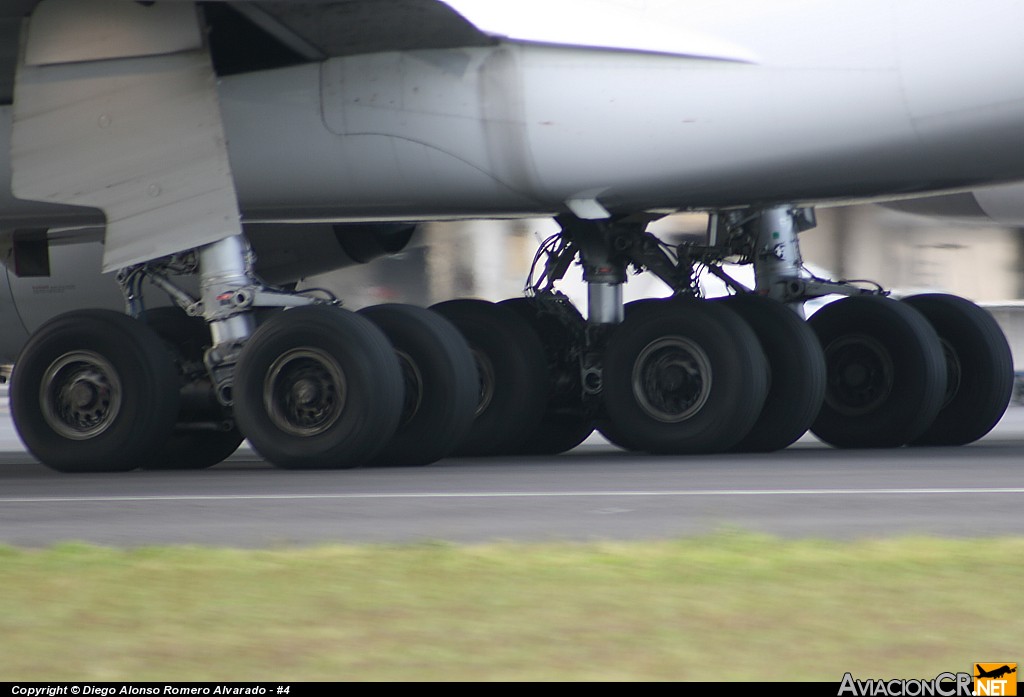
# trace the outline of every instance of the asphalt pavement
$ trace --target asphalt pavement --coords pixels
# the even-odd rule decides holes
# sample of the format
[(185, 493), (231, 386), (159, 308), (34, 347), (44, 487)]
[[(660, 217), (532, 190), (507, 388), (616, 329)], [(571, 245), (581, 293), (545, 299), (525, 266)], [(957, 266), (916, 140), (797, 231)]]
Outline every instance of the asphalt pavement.
[(622, 452), (595, 437), (572, 452), (558, 457), (481, 458), (449, 459), (427, 467), (294, 472), (273, 469), (245, 446), (225, 463), (205, 471), (75, 475), (55, 473), (34, 462), (18, 441), (5, 408), (0, 408), (0, 542), (24, 546), (45, 546), (59, 541), (80, 540), (118, 546), (178, 543), (226, 546), (271, 547), (338, 542), (409, 542), (435, 540), (459, 542), (660, 539), (738, 528), (785, 536), (841, 539), (899, 535), (990, 536), (1024, 533), (1024, 407), (1013, 406), (990, 436), (967, 447), (843, 451), (832, 449), (807, 436), (791, 448), (773, 454), (657, 457)]

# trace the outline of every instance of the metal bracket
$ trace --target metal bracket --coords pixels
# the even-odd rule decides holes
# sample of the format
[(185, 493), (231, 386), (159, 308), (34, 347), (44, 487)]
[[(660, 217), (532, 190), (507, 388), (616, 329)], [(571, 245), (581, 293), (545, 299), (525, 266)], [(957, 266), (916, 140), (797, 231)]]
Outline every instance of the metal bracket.
[[(252, 311), (258, 308), (284, 308), (321, 303), (337, 304), (336, 297), (322, 298), (276, 289), (259, 282), (251, 272), (251, 256), (242, 237), (231, 237), (192, 253), (169, 257), (122, 269), (116, 275), (124, 295), (128, 314), (138, 318), (146, 311), (143, 284), (146, 280), (168, 295), (174, 303), (190, 316), (203, 318), (209, 325), (213, 344), (204, 357), (205, 368), (214, 385), (216, 398), (223, 406), (231, 406), (234, 369), (242, 348), (255, 328), (255, 320)], [(202, 298), (197, 298), (172, 281), (171, 275), (187, 275), (197, 273), (201, 276)]]

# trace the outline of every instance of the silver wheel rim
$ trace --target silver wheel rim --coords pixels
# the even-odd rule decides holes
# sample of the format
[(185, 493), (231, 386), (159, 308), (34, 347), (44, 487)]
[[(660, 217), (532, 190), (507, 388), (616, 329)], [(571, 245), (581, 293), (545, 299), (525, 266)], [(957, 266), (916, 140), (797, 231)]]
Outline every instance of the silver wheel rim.
[(699, 345), (685, 337), (674, 336), (662, 338), (648, 344), (637, 357), (632, 372), (632, 386), (635, 399), (644, 412), (652, 418), (663, 423), (678, 423), (688, 420), (700, 412), (707, 402), (711, 393), (712, 381), (711, 363), (707, 355)]
[(326, 432), (337, 423), (344, 409), (347, 395), (347, 386), (343, 371), (337, 363), (328, 353), (316, 348), (296, 348), (286, 352), (276, 359), (268, 371), (264, 381), (263, 398), (266, 411), (275, 427), (288, 434), (301, 437), (310, 437)]
[(118, 417), (122, 402), (122, 386), (119, 375), (110, 362), (98, 354), (90, 351), (76, 351), (64, 354), (55, 360), (45, 371), (40, 390), (40, 401), (44, 418), (48, 426), (62, 437), (73, 440), (87, 440), (98, 436), (108, 430)]

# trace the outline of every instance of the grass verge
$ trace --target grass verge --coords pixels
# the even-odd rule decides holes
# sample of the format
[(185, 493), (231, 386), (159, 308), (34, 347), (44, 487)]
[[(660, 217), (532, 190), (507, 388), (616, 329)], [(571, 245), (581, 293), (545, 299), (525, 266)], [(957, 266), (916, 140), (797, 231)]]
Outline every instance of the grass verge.
[(178, 680), (819, 680), (838, 682), (846, 670), (858, 678), (931, 677), (942, 671), (970, 671), (973, 661), (1021, 661), (1024, 648), (1024, 613), (1019, 612), (1019, 583), (1024, 574), (1024, 539), (951, 540), (924, 538), (852, 542), (792, 541), (742, 533), (723, 534), (675, 541), (642, 543), (346, 546), (260, 551), (176, 547), (118, 550), (70, 543), (39, 551), (0, 547), (0, 673), (4, 680), (153, 681)]

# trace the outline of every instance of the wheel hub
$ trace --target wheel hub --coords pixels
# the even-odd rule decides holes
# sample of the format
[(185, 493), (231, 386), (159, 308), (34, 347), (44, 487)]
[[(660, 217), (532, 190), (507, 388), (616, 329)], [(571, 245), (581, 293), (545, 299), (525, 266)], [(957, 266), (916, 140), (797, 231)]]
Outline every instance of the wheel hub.
[(689, 339), (677, 336), (663, 338), (650, 343), (639, 355), (634, 365), (632, 380), (633, 393), (638, 403), (649, 416), (664, 423), (678, 423), (691, 418), (703, 408), (711, 394), (712, 378), (711, 362), (701, 347)]
[(345, 406), (346, 398), (346, 381), (339, 365), (328, 353), (314, 348), (299, 348), (285, 352), (271, 365), (264, 383), (263, 398), (267, 413), (275, 426), (285, 432), (295, 436), (308, 437), (325, 432), (337, 422)]
[(98, 400), (102, 392), (95, 384), (89, 382), (77, 381), (69, 390), (68, 398), (71, 404), (75, 407), (81, 409), (94, 405)]
[(120, 378), (111, 364), (99, 354), (89, 351), (76, 351), (62, 355), (51, 364), (44, 374), (40, 390), (40, 402), (44, 419), (53, 430), (63, 437), (73, 440), (86, 440), (98, 436), (109, 428), (120, 412), (122, 393)]
[(839, 413), (850, 416), (863, 415), (876, 409), (886, 401), (893, 387), (895, 372), (891, 356), (881, 343), (868, 335), (858, 334), (842, 337), (830, 343), (824, 350), (828, 369), (828, 385), (825, 402)]
[(304, 378), (296, 382), (292, 389), (292, 399), (299, 405), (305, 407), (315, 404), (320, 395), (320, 391), (314, 381), (309, 379)]

